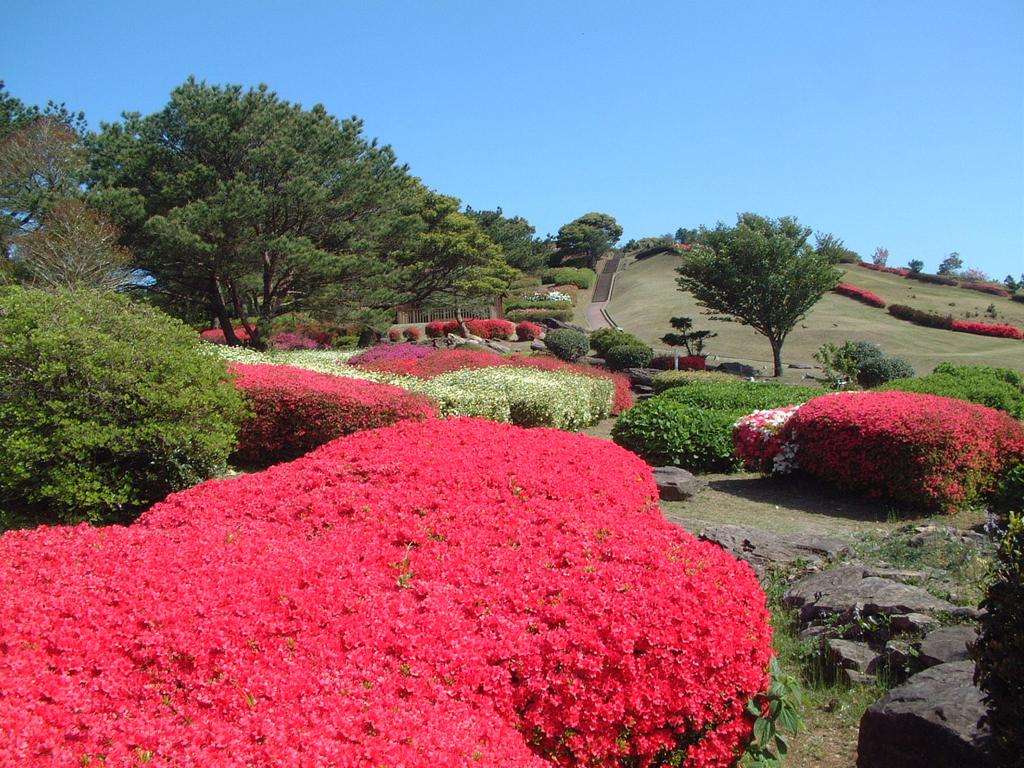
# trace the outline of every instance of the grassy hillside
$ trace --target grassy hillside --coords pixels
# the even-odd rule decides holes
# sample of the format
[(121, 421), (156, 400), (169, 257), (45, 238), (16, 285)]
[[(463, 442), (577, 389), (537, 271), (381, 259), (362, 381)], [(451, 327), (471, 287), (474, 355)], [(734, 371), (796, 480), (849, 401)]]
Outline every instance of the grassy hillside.
[[(1002, 366), (1024, 371), (1024, 342), (921, 327), (891, 317), (885, 310), (869, 307), (850, 298), (828, 293), (787, 338), (783, 351), (783, 363), (813, 364), (813, 354), (822, 344), (864, 339), (879, 344), (886, 353), (906, 358), (921, 376), (941, 361)], [(667, 350), (658, 339), (669, 330), (670, 316), (691, 316), (698, 328), (707, 328), (719, 334), (708, 343), (705, 351), (722, 359), (737, 360), (770, 370), (771, 351), (767, 340), (744, 325), (707, 316), (690, 294), (677, 291), (674, 268), (680, 257), (664, 253), (642, 261), (629, 263), (617, 276), (609, 311), (616, 323), (660, 349)], [(927, 284), (844, 264), (844, 281), (874, 292), (888, 302), (976, 321), (1012, 325), (1024, 329), (1024, 304), (962, 288)], [(996, 320), (984, 314), (990, 304), (996, 306)], [(787, 372), (787, 378), (801, 378), (803, 371)]]

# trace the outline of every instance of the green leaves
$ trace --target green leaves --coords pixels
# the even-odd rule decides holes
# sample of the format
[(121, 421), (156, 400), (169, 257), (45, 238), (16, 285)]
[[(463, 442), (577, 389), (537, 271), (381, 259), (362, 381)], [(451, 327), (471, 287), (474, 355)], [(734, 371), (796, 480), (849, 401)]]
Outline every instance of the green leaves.
[(746, 750), (749, 760), (748, 765), (760, 768), (777, 765), (788, 753), (790, 743), (784, 732), (795, 735), (803, 728), (803, 720), (800, 713), (802, 706), (802, 691), (795, 677), (783, 674), (777, 658), (773, 657), (769, 666), (771, 682), (767, 692), (756, 698), (748, 701), (747, 712), (755, 718), (751, 741)]

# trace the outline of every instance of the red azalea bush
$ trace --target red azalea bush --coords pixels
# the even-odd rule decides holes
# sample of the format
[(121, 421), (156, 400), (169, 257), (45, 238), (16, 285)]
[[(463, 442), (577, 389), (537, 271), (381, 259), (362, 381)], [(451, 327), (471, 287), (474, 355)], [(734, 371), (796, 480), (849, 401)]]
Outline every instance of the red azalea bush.
[(411, 326), (406, 328), (402, 332), (402, 337), (410, 342), (414, 342), (419, 341), (422, 337), (422, 333), (418, 327)]
[(335, 438), (360, 430), (390, 425), (404, 419), (423, 419), (435, 416), (436, 411), (427, 398), (396, 387), (362, 380), (348, 379), (287, 366), (234, 364), (228, 367), (235, 376), (235, 385), (243, 395), (250, 413), (241, 424), (236, 455), (247, 461), (266, 462), (279, 461), (299, 456)]
[(466, 321), (466, 327), (470, 334), (478, 336), (485, 339), (511, 339), (514, 334), (516, 329), (515, 324), (507, 320), (499, 319), (471, 319)]
[(634, 403), (630, 379), (627, 375), (611, 371), (607, 369), (583, 364), (573, 364), (548, 356), (536, 356), (524, 357), (512, 356), (509, 360), (516, 365), (544, 370), (567, 372), (590, 377), (606, 379), (613, 383), (614, 389), (613, 401), (610, 414), (616, 416), (629, 409)]
[(402, 338), (402, 331), (398, 328), (394, 328), (388, 329), (388, 339), (392, 342), (399, 342)]
[[(213, 328), (200, 331), (200, 335), (202, 339), (208, 342), (222, 345), (227, 344), (224, 332), (222, 328)], [(249, 341), (250, 337), (245, 328), (240, 326), (234, 328), (234, 333), (240, 342), (245, 343)]]
[(271, 346), (275, 349), (282, 350), (291, 350), (314, 349), (321, 348), (321, 346), (316, 340), (298, 332), (282, 332), (271, 337), (270, 342)]
[(911, 270), (906, 268), (895, 268), (882, 266), (867, 262), (859, 262), (859, 266), (874, 271), (889, 273), (898, 275), (902, 277), (906, 277), (911, 274)]
[(357, 366), (390, 360), (415, 359), (426, 357), (434, 352), (432, 348), (409, 343), (389, 344), (378, 344), (349, 359), (348, 364)]
[(746, 469), (767, 474), (786, 474), (795, 469), (794, 457), (797, 449), (794, 444), (785, 442), (782, 433), (785, 425), (801, 405), (794, 405), (773, 409), (759, 410), (740, 418), (734, 426), (732, 436), (735, 455), (743, 462)]
[(834, 292), (857, 300), (870, 306), (881, 308), (886, 308), (886, 302), (876, 294), (870, 291), (859, 288), (851, 284), (843, 283), (839, 283), (833, 290)]
[(1007, 325), (997, 325), (984, 323), (953, 320), (951, 326), (951, 330), (959, 332), (1003, 338), (1008, 338), (1020, 340), (1024, 338), (1024, 333), (1020, 330), (1013, 326)]
[[(662, 519), (650, 470), (641, 460), (608, 442), (560, 432), (461, 419), (402, 424), (337, 440), (294, 462), (238, 478), (204, 483), (154, 506), (132, 527), (39, 528), (0, 536), (0, 678), (5, 682), (0, 704), (0, 764), (21, 766), (138, 765), (439, 766), (650, 765), (653, 759), (694, 768), (732, 766), (752, 731), (746, 701), (766, 688), (771, 635), (765, 599), (750, 567)], [(450, 472), (453, 457), (472, 462), (473, 472)]]
[(525, 320), (518, 323), (515, 327), (515, 331), (517, 336), (520, 341), (530, 341), (538, 339), (542, 337), (545, 331), (544, 327), (536, 323)]
[[(683, 355), (678, 358), (678, 370), (682, 370), (701, 371), (706, 370), (706, 357), (699, 355)], [(661, 370), (676, 370), (676, 360), (674, 355), (660, 355), (653, 358), (649, 367)]]
[(450, 321), (434, 321), (427, 323), (425, 327), (426, 335), (430, 338), (438, 338), (446, 336), (450, 333), (459, 333), (459, 323), (454, 320)]
[(924, 508), (951, 511), (976, 502), (994, 489), (998, 477), (1015, 463), (1024, 461), (1024, 426), (1004, 412), (951, 398), (894, 391), (832, 394), (809, 400), (790, 418), (780, 434), (782, 441), (796, 443), (798, 468), (843, 490), (861, 493), (870, 498), (890, 498)]
[(1011, 296), (1011, 292), (1003, 286), (994, 284), (964, 281), (959, 283), (959, 287), (1001, 297), (1007, 298)]

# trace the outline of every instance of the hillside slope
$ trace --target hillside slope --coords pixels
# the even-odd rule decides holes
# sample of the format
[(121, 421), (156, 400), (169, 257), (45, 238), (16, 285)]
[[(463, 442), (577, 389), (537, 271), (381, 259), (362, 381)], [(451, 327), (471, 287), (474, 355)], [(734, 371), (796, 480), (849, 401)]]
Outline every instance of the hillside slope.
[[(938, 362), (990, 365), (1024, 370), (1024, 342), (921, 327), (892, 317), (885, 310), (869, 307), (849, 298), (828, 293), (787, 338), (783, 351), (783, 363), (813, 364), (813, 354), (823, 343), (865, 340), (879, 344), (886, 353), (906, 358), (920, 375), (930, 372)], [(705, 315), (691, 295), (677, 290), (674, 269), (680, 260), (676, 255), (662, 254), (628, 264), (618, 273), (608, 310), (616, 323), (659, 349), (669, 351), (658, 339), (670, 330), (670, 316), (691, 316), (698, 328), (714, 330), (719, 335), (708, 343), (705, 352), (725, 359), (741, 361), (770, 369), (771, 351), (767, 340), (746, 326)], [(1024, 304), (962, 288), (927, 284), (844, 264), (844, 281), (878, 294), (889, 303), (897, 303), (964, 319), (1013, 325), (1024, 330)], [(990, 304), (996, 306), (997, 320), (983, 315)]]

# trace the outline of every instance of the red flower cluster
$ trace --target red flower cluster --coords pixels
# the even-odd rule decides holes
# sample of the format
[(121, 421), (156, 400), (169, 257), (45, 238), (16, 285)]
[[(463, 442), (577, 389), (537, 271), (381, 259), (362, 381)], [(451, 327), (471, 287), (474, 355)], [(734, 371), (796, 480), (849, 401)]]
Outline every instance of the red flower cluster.
[[(200, 331), (200, 335), (202, 339), (208, 342), (222, 345), (227, 343), (223, 329), (219, 328), (213, 328)], [(240, 326), (234, 328), (234, 332), (239, 341), (244, 343), (249, 341), (250, 337), (245, 328)]]
[(396, 327), (394, 327), (389, 329), (387, 334), (388, 338), (391, 342), (397, 342), (401, 341), (402, 337), (402, 330)]
[(561, 371), (611, 381), (615, 387), (612, 406), (610, 411), (611, 415), (618, 415), (632, 407), (634, 401), (629, 377), (621, 373), (609, 371), (608, 369), (584, 364), (573, 364), (565, 362), (553, 357), (543, 356), (520, 357), (514, 356), (509, 358), (514, 365), (552, 371)]
[(987, 283), (982, 283), (967, 281), (961, 281), (959, 287), (1001, 297), (1007, 298), (1011, 296), (1012, 292), (1007, 289), (1003, 286)]
[[(731, 766), (752, 730), (746, 700), (766, 688), (771, 635), (764, 597), (749, 566), (663, 520), (648, 466), (612, 443), (552, 430), (527, 430), (473, 419), (402, 424), (337, 440), (294, 462), (238, 478), (204, 483), (156, 505), (130, 528), (39, 528), (0, 536), (0, 734), (0, 764), (14, 766), (147, 765), (170, 766), (439, 766), (648, 765), (682, 748), (688, 768)], [(473, 464), (473, 472), (450, 472), (458, 456)]]
[(882, 308), (886, 308), (886, 302), (876, 294), (870, 291), (845, 283), (839, 283), (833, 290), (834, 292), (857, 300), (874, 307)]
[(450, 321), (434, 321), (427, 323), (425, 327), (426, 335), (430, 338), (438, 338), (446, 336), (450, 333), (459, 333), (459, 323), (454, 320)]
[(780, 433), (781, 441), (796, 443), (799, 469), (845, 490), (862, 493), (871, 498), (889, 498), (940, 511), (951, 511), (974, 502), (993, 488), (998, 477), (1014, 463), (1024, 461), (1024, 426), (1005, 413), (956, 399), (895, 391), (833, 394), (812, 399), (793, 414)]
[[(688, 370), (697, 371), (706, 370), (706, 357), (699, 355), (683, 355), (678, 358), (678, 370)], [(652, 359), (650, 367), (660, 370), (675, 370), (676, 361), (674, 355), (659, 355)]]
[(541, 338), (544, 334), (545, 328), (538, 324), (524, 320), (518, 323), (515, 327), (516, 335), (520, 341), (530, 341)]
[(270, 340), (271, 345), (274, 349), (283, 350), (300, 350), (317, 349), (322, 346), (314, 339), (302, 333), (286, 331), (274, 335)]
[(954, 319), (951, 325), (951, 330), (959, 332), (1003, 338), (1008, 338), (1020, 340), (1024, 338), (1024, 333), (1016, 327), (1008, 325), (997, 325), (984, 323), (963, 321)]
[(515, 324), (510, 321), (502, 319), (472, 319), (466, 321), (466, 327), (471, 334), (487, 339), (511, 339), (515, 332)]
[(422, 333), (418, 327), (414, 326), (411, 326), (404, 329), (402, 333), (403, 338), (410, 342), (418, 342), (422, 337)]
[(235, 385), (242, 392), (251, 413), (241, 425), (237, 454), (244, 460), (262, 462), (278, 461), (299, 456), (333, 439), (356, 431), (390, 425), (402, 419), (426, 419), (436, 415), (434, 408), (426, 398), (396, 387), (362, 380), (348, 379), (287, 366), (234, 364), (228, 367), (235, 376)]
[(870, 270), (898, 275), (904, 277), (911, 274), (911, 270), (904, 268), (894, 268), (877, 265), (867, 262), (860, 262), (859, 266)]

